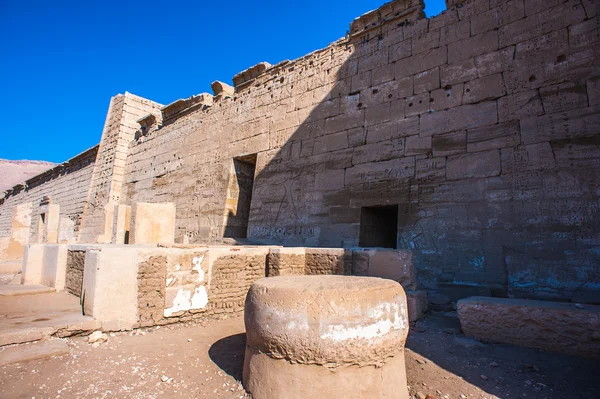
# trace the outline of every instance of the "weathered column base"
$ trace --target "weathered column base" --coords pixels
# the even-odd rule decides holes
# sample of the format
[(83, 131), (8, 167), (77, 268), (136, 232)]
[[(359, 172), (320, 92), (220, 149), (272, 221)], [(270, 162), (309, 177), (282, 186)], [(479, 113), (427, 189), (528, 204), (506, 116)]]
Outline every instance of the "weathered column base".
[[(406, 379), (404, 350), (399, 351), (395, 356), (391, 357), (380, 367), (372, 366), (348, 366), (331, 369), (322, 365), (311, 365), (292, 363), (284, 359), (275, 359), (246, 346), (244, 365), (243, 383), (246, 389), (253, 394), (253, 398), (279, 398), (294, 399), (317, 398), (343, 398), (347, 399), (386, 398), (408, 399), (408, 390), (400, 388), (407, 385)], [(248, 379), (249, 374), (261, 376), (260, 378)]]

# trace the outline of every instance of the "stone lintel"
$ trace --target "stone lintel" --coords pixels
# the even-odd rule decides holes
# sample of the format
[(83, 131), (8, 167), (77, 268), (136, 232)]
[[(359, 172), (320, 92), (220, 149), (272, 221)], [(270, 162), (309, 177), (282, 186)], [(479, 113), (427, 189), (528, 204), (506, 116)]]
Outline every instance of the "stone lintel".
[(377, 9), (364, 14), (353, 21), (350, 25), (350, 35), (354, 36), (365, 33), (373, 29), (384, 25), (389, 22), (400, 18), (408, 20), (415, 20), (424, 15), (424, 4), (423, 0), (395, 0), (385, 4)]
[(264, 73), (267, 69), (271, 68), (271, 64), (265, 62), (261, 62), (235, 75), (233, 78), (234, 87), (238, 88), (237, 87), (241, 85), (254, 79)]

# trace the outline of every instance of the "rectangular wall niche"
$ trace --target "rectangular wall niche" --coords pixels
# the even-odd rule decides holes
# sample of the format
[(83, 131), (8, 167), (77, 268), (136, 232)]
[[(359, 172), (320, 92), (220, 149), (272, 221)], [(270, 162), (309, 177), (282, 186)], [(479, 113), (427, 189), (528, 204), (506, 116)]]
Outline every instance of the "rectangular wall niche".
[(398, 205), (382, 206), (365, 207), (361, 208), (360, 227), (359, 246), (364, 247), (397, 248), (398, 222)]
[(224, 233), (224, 237), (237, 238), (246, 238), (249, 219), (257, 157), (255, 153), (248, 156), (233, 158), (233, 172), (229, 180), (230, 181), (227, 192), (227, 203), (228, 213)]

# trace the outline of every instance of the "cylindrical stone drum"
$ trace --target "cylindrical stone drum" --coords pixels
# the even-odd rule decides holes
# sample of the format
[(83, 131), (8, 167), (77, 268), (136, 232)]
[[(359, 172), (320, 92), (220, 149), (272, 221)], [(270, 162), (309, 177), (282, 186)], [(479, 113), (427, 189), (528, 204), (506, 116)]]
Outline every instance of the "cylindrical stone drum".
[(264, 278), (253, 283), (247, 295), (245, 306), (246, 347), (242, 383), (255, 399), (358, 398), (408, 398), (405, 369), (404, 346), (409, 327), (405, 293), (400, 284), (391, 280), (367, 277), (317, 275), (311, 276), (285, 276)]

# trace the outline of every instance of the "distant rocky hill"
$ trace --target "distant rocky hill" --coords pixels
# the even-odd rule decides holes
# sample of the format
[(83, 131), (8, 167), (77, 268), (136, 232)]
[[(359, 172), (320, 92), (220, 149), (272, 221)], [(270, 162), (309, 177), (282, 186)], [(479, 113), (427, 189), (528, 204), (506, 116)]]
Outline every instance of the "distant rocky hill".
[(0, 194), (11, 187), (47, 170), (55, 166), (57, 164), (43, 161), (37, 161), (21, 160), (15, 161), (0, 159)]

